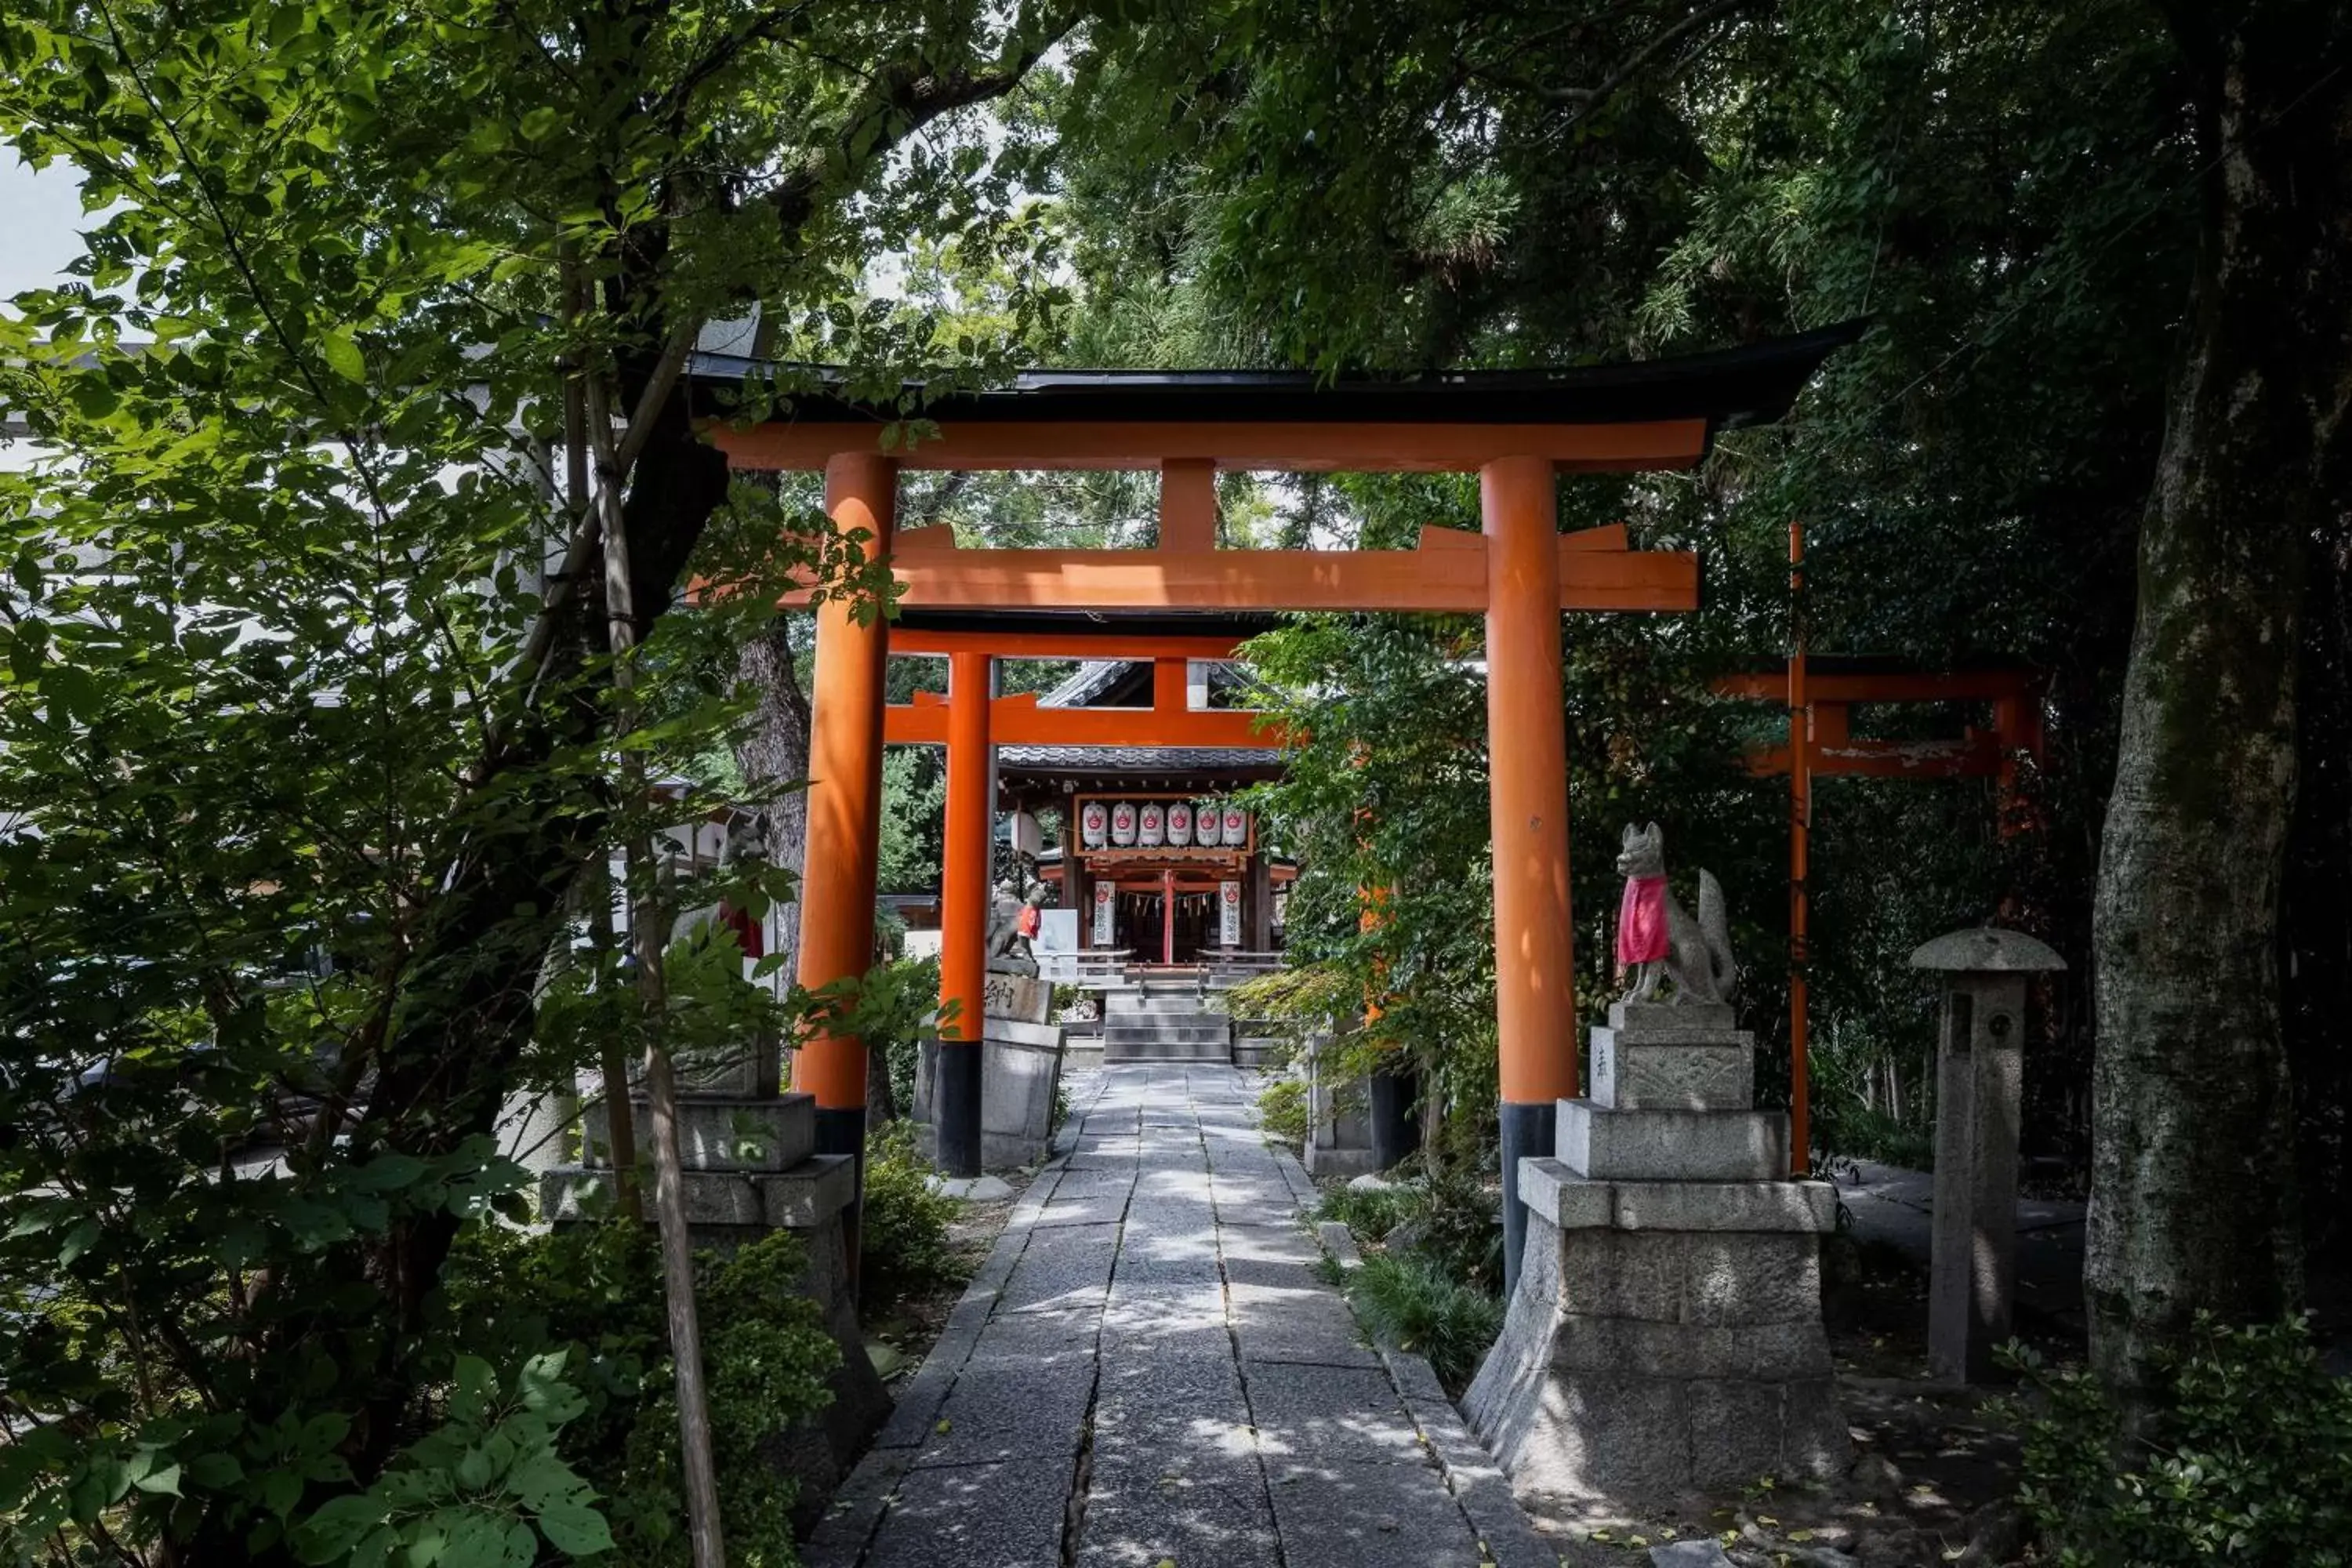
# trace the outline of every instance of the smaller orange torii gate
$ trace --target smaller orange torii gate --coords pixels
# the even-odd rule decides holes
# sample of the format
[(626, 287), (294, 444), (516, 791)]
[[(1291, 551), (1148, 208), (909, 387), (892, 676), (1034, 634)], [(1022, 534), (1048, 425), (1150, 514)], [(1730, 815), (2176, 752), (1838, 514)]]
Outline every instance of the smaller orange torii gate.
[[(1753, 747), (1745, 760), (1751, 774), (1790, 777), (1790, 902), (1791, 1124), (1790, 1152), (1794, 1175), (1809, 1173), (1809, 859), (1813, 779), (1841, 776), (1928, 780), (1986, 776), (1999, 781), (1999, 819), (2003, 835), (2020, 830), (2022, 807), (2019, 784), (2021, 757), (2042, 755), (2043, 731), (2040, 703), (2046, 679), (2039, 672), (2017, 666), (1936, 672), (1870, 657), (1810, 655), (1800, 646), (1783, 669), (1742, 672), (1717, 678), (1712, 688), (1721, 697), (1784, 703), (1790, 721), (1787, 742)], [(1970, 725), (1959, 738), (1898, 741), (1852, 736), (1852, 710), (1859, 705), (1989, 702), (1995, 721), (1989, 731)], [(1792, 586), (1801, 593), (1802, 536), (1791, 530)]]
[[(1255, 711), (1193, 710), (1188, 703), (1188, 665), (1192, 659), (1230, 660), (1240, 640), (1231, 636), (1129, 633), (942, 631), (908, 626), (895, 631), (889, 651), (894, 656), (946, 657), (950, 667), (949, 693), (917, 692), (909, 703), (886, 706), (882, 738), (887, 743), (939, 745), (947, 749), (947, 818), (942, 846), (940, 997), (943, 1014), (953, 1008), (957, 1036), (976, 1040), (982, 1017), (993, 803), (990, 796), (990, 760), (998, 745), (1144, 746), (1226, 750), (1279, 747), (1287, 731)], [(1036, 693), (991, 696), (990, 664), (995, 657), (1148, 659), (1152, 667), (1152, 705), (1135, 709), (1040, 708)]]

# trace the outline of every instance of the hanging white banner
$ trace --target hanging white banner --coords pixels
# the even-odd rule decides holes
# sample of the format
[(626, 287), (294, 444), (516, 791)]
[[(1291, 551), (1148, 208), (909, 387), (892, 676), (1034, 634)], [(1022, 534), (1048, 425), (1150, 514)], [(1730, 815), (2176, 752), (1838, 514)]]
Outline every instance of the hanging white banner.
[(1220, 945), (1237, 948), (1242, 942), (1242, 884), (1234, 879), (1220, 882), (1219, 901), (1220, 921)]
[(1092, 943), (1098, 947), (1109, 947), (1115, 942), (1115, 919), (1116, 888), (1112, 881), (1097, 882), (1094, 888)]

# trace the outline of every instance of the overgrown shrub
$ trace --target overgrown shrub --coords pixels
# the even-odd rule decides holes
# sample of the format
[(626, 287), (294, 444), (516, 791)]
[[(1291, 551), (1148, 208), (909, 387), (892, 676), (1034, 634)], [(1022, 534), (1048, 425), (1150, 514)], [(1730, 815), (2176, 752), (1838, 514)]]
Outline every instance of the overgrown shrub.
[(1417, 1211), (1423, 1198), (1416, 1188), (1402, 1183), (1368, 1187), (1341, 1186), (1325, 1194), (1316, 1212), (1316, 1218), (1344, 1223), (1360, 1245), (1375, 1246), (1384, 1241), (1391, 1231)]
[(2012, 1352), (2042, 1395), (2040, 1409), (2023, 1419), (2021, 1500), (2063, 1568), (2170, 1568), (2176, 1564), (2242, 1563), (2318, 1568), (2352, 1563), (2352, 1385), (2325, 1370), (2302, 1320), (2243, 1329), (2223, 1328), (2200, 1313), (2186, 1351), (2162, 1364), (2153, 1408), (2143, 1428), (2126, 1437), (2117, 1410), (2087, 1372), (2049, 1373), (2029, 1351)]
[(1442, 1175), (1365, 1188), (1343, 1187), (1324, 1195), (1317, 1217), (1345, 1222), (1360, 1244), (1425, 1258), (1451, 1277), (1492, 1295), (1500, 1292), (1502, 1246), (1498, 1195), (1486, 1190), (1479, 1176), (1467, 1171), (1453, 1171)]
[(869, 1309), (885, 1309), (910, 1294), (959, 1277), (959, 1262), (949, 1242), (948, 1228), (959, 1208), (958, 1201), (933, 1190), (928, 1181), (932, 1169), (918, 1152), (914, 1124), (902, 1121), (874, 1129), (867, 1141), (864, 1198), (860, 1219), (861, 1292)]
[(1368, 1331), (1383, 1342), (1425, 1356), (1450, 1391), (1465, 1385), (1502, 1327), (1504, 1304), (1486, 1289), (1449, 1272), (1442, 1261), (1420, 1252), (1372, 1253), (1346, 1279), (1347, 1293)]
[[(651, 1227), (614, 1221), (527, 1235), (488, 1223), (467, 1227), (452, 1256), (444, 1293), (458, 1342), (493, 1364), (513, 1364), (534, 1346), (562, 1349), (565, 1380), (579, 1389), (586, 1407), (562, 1429), (556, 1451), (600, 1492), (614, 1542), (612, 1563), (663, 1568), (689, 1563), (670, 1356), (657, 1246)], [(729, 1256), (698, 1254), (697, 1292), (723, 1524), (731, 1563), (752, 1568), (786, 1568), (797, 1563), (790, 1521), (798, 1485), (769, 1461), (765, 1449), (830, 1401), (825, 1380), (840, 1359), (816, 1303), (800, 1292), (804, 1259), (796, 1237), (781, 1230)]]
[(1296, 1149), (1303, 1147), (1311, 1130), (1306, 1083), (1298, 1079), (1286, 1075), (1276, 1078), (1259, 1096), (1258, 1106), (1262, 1129), (1267, 1135)]

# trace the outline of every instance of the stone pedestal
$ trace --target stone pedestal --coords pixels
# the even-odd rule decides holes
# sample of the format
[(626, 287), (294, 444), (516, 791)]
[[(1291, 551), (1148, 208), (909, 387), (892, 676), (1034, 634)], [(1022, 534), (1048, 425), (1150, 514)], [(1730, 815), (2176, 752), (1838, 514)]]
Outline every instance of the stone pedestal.
[[(805, 1262), (796, 1290), (819, 1303), (843, 1361), (828, 1381), (835, 1397), (812, 1427), (788, 1435), (771, 1457), (780, 1467), (802, 1479), (803, 1508), (818, 1509), (890, 1412), (891, 1402), (866, 1353), (849, 1281), (843, 1216), (856, 1197), (856, 1171), (851, 1155), (814, 1153), (815, 1119), (813, 1097), (798, 1093), (775, 1096), (688, 1096), (679, 1100), (679, 1142), (690, 1237), (696, 1247), (728, 1251), (782, 1227), (799, 1237)], [(555, 1225), (578, 1222), (588, 1193), (614, 1188), (605, 1115), (600, 1105), (582, 1118), (585, 1163), (548, 1171), (541, 1176), (541, 1213)], [(632, 1100), (637, 1148), (644, 1156), (651, 1145), (648, 1106)], [(645, 1199), (651, 1209), (650, 1169)]]
[(1341, 1079), (1329, 1070), (1327, 1058), (1333, 1042), (1328, 1035), (1310, 1036), (1304, 1055), (1310, 1122), (1303, 1163), (1312, 1175), (1349, 1177), (1374, 1173), (1379, 1169), (1374, 1153), (1368, 1092), (1361, 1081)]
[(1528, 1224), (1520, 1276), (1505, 1327), (1463, 1403), (1473, 1426), (1527, 1494), (1561, 1502), (1659, 1499), (1735, 1489), (1761, 1478), (1824, 1479), (1844, 1467), (1848, 1443), (1820, 1310), (1819, 1237), (1834, 1226), (1835, 1195), (1828, 1184), (1788, 1181), (1788, 1118), (1752, 1110), (1752, 1037), (1735, 1028), (1728, 1006), (1618, 1005), (1608, 1027), (1593, 1030), (1591, 1099), (1559, 1102), (1556, 1158), (1522, 1160), (1518, 1182)]
[[(981, 1159), (983, 1169), (1009, 1169), (1042, 1161), (1051, 1146), (1053, 1110), (1059, 1086), (1063, 1054), (1063, 1030), (1057, 1024), (989, 1016), (981, 1044)], [(935, 1134), (940, 1043), (925, 1040), (919, 1047), (912, 1119), (921, 1130), (918, 1140), (927, 1157), (936, 1158)], [(991, 975), (991, 983), (1015, 977)], [(971, 1049), (950, 1042), (948, 1049)]]

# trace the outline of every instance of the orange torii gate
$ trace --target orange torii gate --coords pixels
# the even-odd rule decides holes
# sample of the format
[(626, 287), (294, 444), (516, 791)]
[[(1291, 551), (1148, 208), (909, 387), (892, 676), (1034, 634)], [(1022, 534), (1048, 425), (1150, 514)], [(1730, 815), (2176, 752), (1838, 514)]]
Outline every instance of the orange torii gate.
[[(1739, 672), (1717, 679), (1713, 689), (1726, 698), (1785, 702), (1790, 718), (1788, 742), (1751, 748), (1746, 760), (1750, 773), (1790, 779), (1790, 897), (1791, 1137), (1792, 1174), (1809, 1173), (1809, 862), (1813, 778), (1834, 776), (1920, 779), (1990, 777), (1999, 780), (1999, 819), (2004, 836), (2020, 828), (2019, 758), (2042, 756), (2043, 732), (2039, 702), (2044, 681), (2041, 673), (2013, 666), (1933, 672), (1869, 657), (1810, 655), (1800, 646), (1782, 670)], [(1955, 701), (1989, 702), (1994, 721), (1990, 731), (1969, 727), (1957, 739), (1902, 741), (1853, 737), (1851, 713), (1855, 706)], [(1802, 532), (1791, 528), (1792, 582), (1801, 589)]]
[[(1702, 459), (1717, 431), (1779, 419), (1827, 354), (1861, 334), (1852, 323), (1748, 348), (1645, 363), (1325, 383), (1286, 373), (1077, 373), (1024, 375), (1004, 391), (946, 395), (922, 408), (937, 437), (909, 446), (896, 413), (821, 396), (797, 399), (785, 417), (715, 437), (741, 468), (823, 471), (832, 522), (895, 572), (903, 610), (1166, 615), (1185, 610), (1479, 612), (1486, 617), (1506, 1263), (1515, 1278), (1525, 1217), (1516, 1197), (1520, 1156), (1550, 1154), (1557, 1101), (1580, 1090), (1571, 979), (1560, 612), (1690, 610), (1698, 603), (1696, 553), (1631, 551), (1622, 528), (1560, 536), (1555, 488), (1561, 474), (1685, 468)], [(799, 980), (813, 987), (863, 973), (871, 958), (889, 625), (832, 601), (818, 605)], [(946, 527), (894, 530), (898, 469), (1145, 468), (1160, 473), (1160, 540), (1150, 551), (959, 550)], [(1482, 531), (1425, 528), (1414, 551), (1262, 551), (1217, 548), (1214, 481), (1216, 471), (1453, 471), (1480, 475)], [(855, 1037), (813, 1039), (798, 1051), (793, 1083), (815, 1097), (822, 1149), (855, 1154), (863, 1149), (866, 1051)], [(983, 752), (990, 702), (955, 703), (955, 686), (985, 694), (986, 653), (974, 648), (950, 679), (950, 749)], [(987, 806), (983, 782), (950, 779), (950, 835)], [(978, 1043), (942, 1047), (940, 1089), (968, 1076), (977, 1102)], [(761, 367), (720, 355), (697, 358), (697, 378), (736, 385)]]
[[(982, 1014), (993, 802), (989, 798), (991, 757), (997, 745), (1150, 746), (1240, 750), (1283, 745), (1286, 731), (1256, 711), (1192, 710), (1188, 701), (1187, 669), (1190, 660), (1233, 658), (1239, 638), (1176, 633), (1109, 635), (1079, 631), (996, 633), (900, 627), (892, 636), (890, 654), (944, 657), (950, 661), (949, 693), (915, 692), (911, 703), (886, 706), (883, 740), (887, 743), (937, 744), (947, 749), (947, 822), (943, 837), (940, 995), (943, 1012), (953, 1004), (960, 1035), (976, 1040)], [(990, 663), (996, 657), (1149, 659), (1153, 668), (1152, 706), (1143, 709), (1040, 708), (1035, 692), (991, 697)], [(949, 1115), (976, 1120), (978, 1103), (949, 1105), (942, 1092), (940, 1115), (941, 1160), (952, 1174), (977, 1173), (955, 1168), (978, 1159), (975, 1120), (969, 1149)]]

